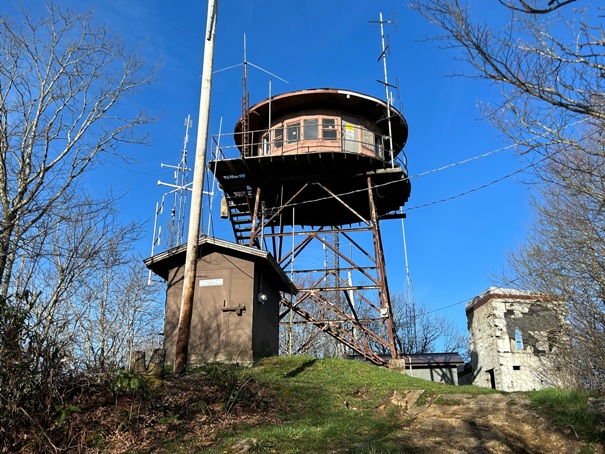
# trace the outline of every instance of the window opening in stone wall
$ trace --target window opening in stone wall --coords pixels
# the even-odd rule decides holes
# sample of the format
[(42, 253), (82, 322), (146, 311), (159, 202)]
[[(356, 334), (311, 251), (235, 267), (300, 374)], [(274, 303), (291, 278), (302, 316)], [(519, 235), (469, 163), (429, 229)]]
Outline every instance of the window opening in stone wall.
[(319, 120), (316, 118), (312, 119), (305, 119), (303, 122), (303, 136), (304, 140), (309, 140), (318, 139), (318, 128)]
[(296, 142), (299, 140), (299, 136), (300, 124), (301, 123), (298, 122), (287, 125), (286, 132), (286, 140), (288, 144)]
[(519, 371), (521, 370), (521, 366), (519, 365), (513, 365), (513, 370), (515, 371)]
[(521, 332), (518, 327), (515, 329), (515, 333), (516, 349), (519, 350), (523, 350), (523, 341)]
[(337, 140), (337, 132), (336, 128), (335, 119), (331, 118), (322, 118), (322, 138), (328, 140)]

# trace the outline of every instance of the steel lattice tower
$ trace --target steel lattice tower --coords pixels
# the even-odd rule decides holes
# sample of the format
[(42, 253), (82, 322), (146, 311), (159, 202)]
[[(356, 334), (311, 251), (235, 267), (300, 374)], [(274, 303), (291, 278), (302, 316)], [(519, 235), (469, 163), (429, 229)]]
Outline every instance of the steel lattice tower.
[(402, 114), (385, 101), (353, 91), (332, 89), (316, 89), (292, 92), (274, 96), (247, 109), (235, 126), (234, 140), (239, 156), (210, 162), (208, 166), (214, 173), (223, 190), (236, 242), (269, 250), (300, 289), (295, 300), (282, 299), (281, 322), (306, 329), (297, 331), (306, 338), (298, 343), (302, 351), (323, 334), (334, 337), (352, 351), (377, 364), (386, 364), (385, 356), (398, 357), (380, 225), (380, 220), (402, 218), (400, 208), (407, 202), (411, 189), (403, 150), (408, 134), (407, 123)]

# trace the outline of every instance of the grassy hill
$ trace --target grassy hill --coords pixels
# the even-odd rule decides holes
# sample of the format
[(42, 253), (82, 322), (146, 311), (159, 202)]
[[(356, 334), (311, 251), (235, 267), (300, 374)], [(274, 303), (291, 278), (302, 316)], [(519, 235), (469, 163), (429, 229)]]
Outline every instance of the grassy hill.
[(153, 383), (128, 374), (121, 374), (111, 390), (97, 390), (75, 396), (57, 429), (80, 436), (72, 439), (70, 447), (87, 452), (163, 452), (167, 453), (198, 452), (353, 453), (555, 452), (602, 453), (603, 428), (598, 418), (586, 411), (587, 394), (549, 390), (541, 392), (506, 394), (471, 386), (459, 387), (437, 384), (414, 378), (358, 361), (290, 357), (265, 359), (251, 368), (208, 366), (191, 369), (186, 377)]

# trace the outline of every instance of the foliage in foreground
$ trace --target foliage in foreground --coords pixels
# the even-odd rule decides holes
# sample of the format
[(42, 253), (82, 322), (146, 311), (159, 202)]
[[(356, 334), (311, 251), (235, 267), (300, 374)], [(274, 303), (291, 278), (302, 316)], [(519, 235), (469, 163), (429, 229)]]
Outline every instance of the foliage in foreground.
[(200, 450), (215, 442), (214, 436), (219, 428), (223, 430), (233, 423), (244, 421), (251, 415), (257, 420), (268, 421), (268, 417), (256, 418), (268, 405), (264, 392), (243, 368), (211, 365), (197, 368), (189, 375), (178, 379), (167, 378), (163, 381), (125, 371), (112, 374), (96, 375), (81, 374), (70, 377), (57, 384), (61, 392), (51, 396), (54, 400), (47, 402), (45, 407), (32, 408), (30, 422), (21, 418), (15, 423), (8, 424), (10, 417), (20, 413), (18, 408), (10, 414), (0, 413), (0, 426), (2, 433), (0, 452), (56, 452), (60, 450), (79, 452), (151, 452), (163, 445), (170, 447), (170, 440), (177, 439), (177, 446), (189, 445)]
[[(52, 423), (45, 427), (29, 427), (20, 442), (9, 447), (9, 451), (25, 450), (38, 452), (53, 451), (53, 445), (60, 449), (87, 451), (126, 452), (222, 452), (236, 441), (256, 440), (252, 451), (289, 453), (304, 452), (423, 452), (414, 442), (414, 435), (404, 429), (411, 421), (410, 416), (392, 401), (395, 391), (401, 395), (410, 390), (425, 390), (417, 405), (458, 405), (461, 392), (473, 399), (479, 395), (496, 393), (486, 388), (449, 386), (413, 378), (362, 362), (337, 359), (316, 359), (308, 357), (267, 358), (251, 368), (217, 365), (191, 367), (185, 377), (155, 381), (124, 371), (111, 379), (97, 380), (82, 376), (71, 382), (69, 397), (54, 407)], [(587, 393), (547, 390), (529, 394), (537, 411), (562, 428), (572, 425), (582, 440), (597, 442), (603, 440), (600, 421), (586, 412)]]
[(17, 296), (10, 300), (0, 297), (0, 450), (4, 452), (22, 441), (24, 429), (28, 427), (47, 427), (53, 424), (53, 405), (61, 405), (62, 392), (60, 383), (69, 381), (64, 363), (63, 346), (56, 340), (43, 335), (32, 329), (32, 322), (28, 316), (31, 297), (28, 292)]

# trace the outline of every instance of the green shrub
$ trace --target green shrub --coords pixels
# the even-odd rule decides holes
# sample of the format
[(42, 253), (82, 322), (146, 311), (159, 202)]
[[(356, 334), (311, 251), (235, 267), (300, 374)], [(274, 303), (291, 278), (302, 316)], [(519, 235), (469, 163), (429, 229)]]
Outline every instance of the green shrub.
[[(43, 332), (44, 324), (33, 319), (31, 309), (36, 299), (29, 291), (10, 298), (0, 298), (0, 451), (12, 452), (20, 449), (27, 440), (26, 434), (34, 430), (51, 427), (56, 421), (56, 406), (62, 402), (62, 392), (59, 385), (67, 376), (65, 365), (66, 349), (56, 337)], [(37, 448), (30, 445), (31, 449)]]
[(133, 396), (137, 395), (144, 396), (148, 396), (151, 392), (149, 381), (145, 376), (125, 370), (120, 370), (113, 383), (112, 388), (114, 395), (119, 396)]

